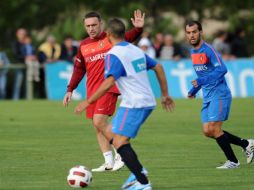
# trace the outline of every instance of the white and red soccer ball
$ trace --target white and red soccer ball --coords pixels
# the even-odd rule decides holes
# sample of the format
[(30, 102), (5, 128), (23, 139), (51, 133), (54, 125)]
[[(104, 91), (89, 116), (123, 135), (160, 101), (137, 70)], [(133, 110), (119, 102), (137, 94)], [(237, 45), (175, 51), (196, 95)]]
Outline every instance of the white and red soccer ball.
[(84, 166), (76, 166), (72, 168), (71, 168), (69, 172), (69, 174), (67, 178), (67, 181), (70, 186), (74, 188), (84, 188), (88, 186), (91, 183), (92, 179), (92, 174), (90, 170)]

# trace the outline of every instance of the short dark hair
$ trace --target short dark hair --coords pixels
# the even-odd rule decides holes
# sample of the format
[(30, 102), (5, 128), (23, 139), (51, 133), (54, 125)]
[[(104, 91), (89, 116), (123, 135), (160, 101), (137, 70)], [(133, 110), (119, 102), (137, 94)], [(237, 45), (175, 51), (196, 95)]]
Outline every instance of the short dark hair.
[(202, 31), (202, 26), (200, 22), (195, 20), (189, 20), (191, 21), (187, 21), (185, 24), (185, 29), (186, 31), (186, 26), (190, 26), (197, 25), (198, 26), (198, 30), (201, 31)]
[(243, 27), (239, 26), (235, 29), (235, 35), (237, 35), (237, 37), (240, 33), (245, 31)]
[(73, 36), (70, 34), (68, 34), (64, 36), (64, 40), (69, 39), (73, 39)]
[(125, 26), (123, 22), (119, 19), (118, 18), (114, 18), (112, 19), (108, 22), (107, 29), (114, 37), (119, 38), (124, 38), (125, 32)]
[(220, 37), (228, 33), (224, 30), (218, 30), (216, 34), (216, 37)]
[(90, 18), (94, 17), (98, 18), (99, 21), (101, 21), (101, 17), (99, 13), (93, 11), (88, 13), (84, 16), (84, 20), (88, 18)]

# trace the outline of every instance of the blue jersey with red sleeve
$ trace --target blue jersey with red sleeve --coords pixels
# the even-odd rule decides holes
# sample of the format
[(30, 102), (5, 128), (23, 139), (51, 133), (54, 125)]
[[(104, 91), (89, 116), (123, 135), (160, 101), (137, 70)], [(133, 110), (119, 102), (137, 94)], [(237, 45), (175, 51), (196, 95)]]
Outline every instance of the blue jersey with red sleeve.
[(216, 52), (212, 46), (205, 42), (204, 41), (199, 49), (192, 49), (191, 52), (191, 57), (194, 69), (198, 77), (196, 80), (197, 80), (198, 86), (202, 88), (204, 100), (204, 102), (208, 102), (212, 100), (217, 99), (231, 98), (231, 94), (230, 89), (229, 89), (224, 76), (227, 72), (227, 69), (220, 55)]

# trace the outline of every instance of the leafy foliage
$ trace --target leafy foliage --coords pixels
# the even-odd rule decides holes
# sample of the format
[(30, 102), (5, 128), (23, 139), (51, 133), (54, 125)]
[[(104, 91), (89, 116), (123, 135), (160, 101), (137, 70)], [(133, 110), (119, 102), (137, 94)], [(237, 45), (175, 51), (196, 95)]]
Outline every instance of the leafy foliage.
[[(139, 8), (146, 12), (147, 20), (149, 20), (148, 26), (155, 32), (161, 30), (175, 34), (183, 26), (175, 26), (172, 21), (172, 18), (164, 17), (163, 13), (170, 11), (182, 16), (186, 19), (194, 18), (200, 20), (208, 18), (213, 18), (224, 21), (229, 20), (232, 29), (240, 21), (236, 21), (241, 17), (238, 13), (244, 10), (251, 13), (249, 16), (243, 19), (246, 24), (247, 34), (253, 33), (254, 27), (253, 21), (254, 1), (250, 0), (238, 1), (240, 0), (223, 0), (219, 1), (211, 0), (196, 1), (184, 0), (142, 0), (138, 1), (132, 0), (127, 1), (111, 0), (77, 0), (73, 1), (65, 0), (55, 0), (53, 1), (37, 0), (30, 1), (26, 0), (0, 0), (0, 31), (1, 35), (0, 42), (5, 46), (13, 40), (13, 37), (17, 28), (22, 26), (30, 30), (40, 30), (46, 27), (50, 29), (51, 33), (56, 34), (58, 39), (61, 40), (65, 34), (72, 33), (75, 38), (80, 38), (85, 34), (82, 25), (80, 12), (92, 10), (99, 11), (104, 19), (108, 19), (110, 17), (116, 16), (128, 19), (129, 25), (133, 10)], [(195, 13), (193, 17), (193, 12)]]

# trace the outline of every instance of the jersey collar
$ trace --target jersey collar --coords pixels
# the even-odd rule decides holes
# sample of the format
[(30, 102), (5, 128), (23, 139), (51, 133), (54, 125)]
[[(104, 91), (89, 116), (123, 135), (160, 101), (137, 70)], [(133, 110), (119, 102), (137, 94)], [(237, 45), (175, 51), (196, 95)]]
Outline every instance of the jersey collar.
[(127, 46), (129, 43), (125, 41), (124, 41), (117, 43), (116, 46)]

